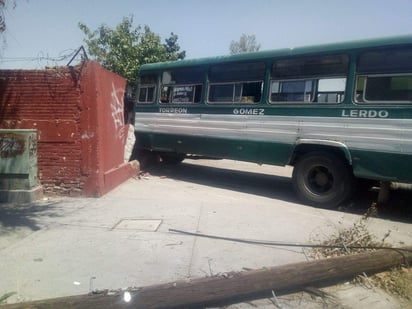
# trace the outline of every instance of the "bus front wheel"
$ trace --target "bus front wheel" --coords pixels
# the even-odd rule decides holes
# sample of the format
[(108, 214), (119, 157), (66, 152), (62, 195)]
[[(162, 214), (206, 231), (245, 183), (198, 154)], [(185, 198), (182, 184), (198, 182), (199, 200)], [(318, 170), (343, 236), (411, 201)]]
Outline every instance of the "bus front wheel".
[(306, 155), (297, 162), (294, 167), (292, 176), (293, 186), (299, 198), (305, 203), (314, 206), (325, 208), (332, 208), (337, 206), (342, 202), (349, 197), (352, 191), (352, 173), (348, 165), (336, 155), (328, 153), (314, 152)]

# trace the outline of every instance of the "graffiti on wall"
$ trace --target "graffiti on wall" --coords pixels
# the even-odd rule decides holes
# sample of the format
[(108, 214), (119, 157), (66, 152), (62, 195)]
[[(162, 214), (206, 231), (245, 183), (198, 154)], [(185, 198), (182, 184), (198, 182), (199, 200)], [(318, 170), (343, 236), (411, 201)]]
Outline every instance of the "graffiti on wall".
[(116, 132), (116, 137), (122, 140), (125, 135), (124, 114), (124, 90), (125, 89), (121, 88), (116, 89), (114, 83), (112, 83), (111, 104), (110, 102), (111, 109), (111, 113), (115, 128)]
[(0, 157), (3, 158), (9, 158), (18, 156), (23, 154), (25, 146), (25, 140), (23, 136), (19, 134), (11, 133), (0, 133)]
[(28, 150), (29, 148), (29, 157), (33, 157), (37, 156), (37, 140), (36, 136), (32, 135), (29, 135), (28, 144), (29, 142)]

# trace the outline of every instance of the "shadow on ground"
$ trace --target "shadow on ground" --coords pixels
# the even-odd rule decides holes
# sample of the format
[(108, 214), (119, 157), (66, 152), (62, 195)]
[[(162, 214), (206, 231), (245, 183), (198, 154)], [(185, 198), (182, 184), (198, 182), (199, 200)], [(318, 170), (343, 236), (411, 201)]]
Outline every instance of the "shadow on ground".
[[(391, 191), (389, 200), (384, 204), (378, 205), (378, 211), (376, 216), (383, 219), (388, 219), (401, 222), (412, 223), (412, 190), (395, 189)], [(351, 201), (339, 208), (343, 211), (359, 214), (363, 214), (366, 213), (371, 205), (376, 203), (378, 196), (379, 188), (375, 188), (365, 189), (356, 193)]]
[(54, 207), (56, 203), (40, 204), (41, 203), (22, 204), (18, 204), (0, 203), (0, 236), (4, 234), (9, 233), (12, 229), (25, 227), (33, 231), (39, 230), (42, 227), (38, 224), (39, 218), (46, 216), (51, 217), (59, 216), (51, 211)]
[[(295, 194), (292, 187), (291, 179), (288, 177), (243, 171), (215, 167), (205, 166), (184, 162), (177, 165), (170, 165), (161, 163), (146, 169), (153, 175), (158, 176), (167, 176), (168, 178), (220, 188), (272, 198), (294, 203), (300, 203)], [(392, 190), (389, 201), (384, 205), (379, 205), (378, 211), (376, 216), (380, 218), (410, 223), (412, 222), (412, 191), (404, 190)], [(371, 206), (377, 199), (379, 193), (377, 188), (361, 189), (356, 192), (351, 200), (339, 206), (336, 210), (339, 211), (357, 214), (365, 214)]]
[(243, 171), (217, 167), (205, 166), (183, 162), (183, 163), (175, 165), (161, 163), (153, 166), (147, 169), (152, 175), (159, 176), (167, 176), (168, 178), (190, 182), (213, 187), (227, 189), (240, 192), (254, 194), (266, 197), (274, 198), (292, 202), (298, 202), (293, 190), (290, 177), (288, 177)]

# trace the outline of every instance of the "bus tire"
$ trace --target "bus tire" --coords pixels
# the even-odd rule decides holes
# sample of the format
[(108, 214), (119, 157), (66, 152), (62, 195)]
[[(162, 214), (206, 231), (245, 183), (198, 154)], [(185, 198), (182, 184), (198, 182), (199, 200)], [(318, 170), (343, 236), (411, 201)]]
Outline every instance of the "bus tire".
[(185, 154), (175, 153), (160, 153), (160, 157), (163, 163), (174, 165), (181, 163), (185, 158), (186, 156)]
[(353, 177), (349, 165), (337, 156), (329, 153), (319, 152), (313, 152), (304, 156), (295, 164), (292, 175), (293, 187), (299, 198), (305, 203), (314, 206), (324, 208), (333, 208), (337, 206), (350, 196), (352, 192), (353, 182)]

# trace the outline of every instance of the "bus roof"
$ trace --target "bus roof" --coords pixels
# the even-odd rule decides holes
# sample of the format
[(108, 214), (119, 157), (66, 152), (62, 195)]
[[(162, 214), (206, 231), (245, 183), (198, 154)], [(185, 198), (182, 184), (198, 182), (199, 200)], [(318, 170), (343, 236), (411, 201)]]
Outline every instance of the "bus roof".
[(221, 56), (193, 59), (145, 64), (140, 67), (140, 72), (149, 71), (157, 71), (161, 70), (185, 67), (232, 62), (259, 60), (263, 60), (275, 57), (281, 57), (299, 55), (321, 53), (356, 50), (377, 47), (386, 47), (400, 45), (412, 44), (412, 35), (404, 35), (402, 36), (397, 36), (378, 38), (360, 40), (309, 46), (262, 51)]

